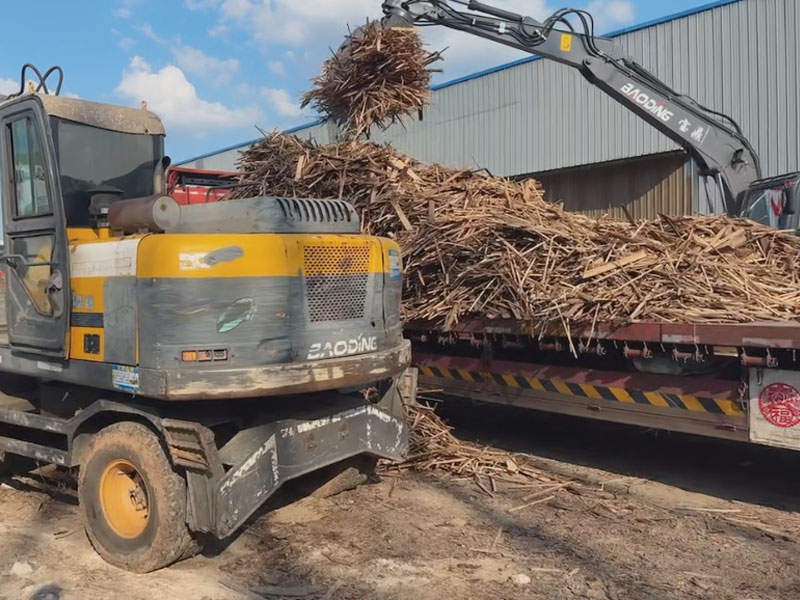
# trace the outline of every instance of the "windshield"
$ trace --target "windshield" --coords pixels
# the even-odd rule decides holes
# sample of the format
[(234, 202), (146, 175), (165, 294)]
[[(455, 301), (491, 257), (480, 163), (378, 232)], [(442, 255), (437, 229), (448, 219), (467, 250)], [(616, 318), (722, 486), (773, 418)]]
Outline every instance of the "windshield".
[(784, 199), (784, 191), (782, 188), (772, 189), (754, 190), (749, 196), (744, 216), (759, 223), (773, 227), (780, 228)]
[(122, 133), (93, 127), (53, 117), (53, 134), (58, 160), (67, 227), (91, 227), (89, 210), (90, 190), (103, 186), (110, 186), (122, 190), (121, 199), (141, 197), (154, 194), (153, 172), (162, 155), (163, 139), (159, 136)]

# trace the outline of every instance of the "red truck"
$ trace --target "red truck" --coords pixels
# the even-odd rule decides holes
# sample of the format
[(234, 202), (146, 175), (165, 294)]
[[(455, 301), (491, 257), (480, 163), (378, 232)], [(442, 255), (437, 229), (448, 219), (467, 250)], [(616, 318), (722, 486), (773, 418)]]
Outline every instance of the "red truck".
[(178, 166), (168, 168), (167, 175), (167, 193), (175, 199), (180, 205), (197, 204), (218, 201), (228, 193), (230, 185), (235, 184), (236, 180), (236, 173), (228, 171), (218, 171), (195, 169)]

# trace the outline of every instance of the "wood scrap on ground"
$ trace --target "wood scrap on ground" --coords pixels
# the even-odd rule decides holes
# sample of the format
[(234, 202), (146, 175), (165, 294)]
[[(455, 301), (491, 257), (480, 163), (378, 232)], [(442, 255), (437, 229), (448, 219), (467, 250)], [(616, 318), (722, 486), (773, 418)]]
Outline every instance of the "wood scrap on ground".
[(635, 321), (702, 323), (785, 321), (800, 318), (800, 238), (750, 221), (719, 216), (685, 216), (630, 223), (566, 212), (560, 205), (545, 201), (540, 185), (533, 180), (513, 181), (463, 169), (424, 164), (383, 145), (358, 140), (322, 146), (282, 134), (270, 134), (240, 155), (240, 179), (245, 185), (235, 190), (231, 198), (264, 195), (346, 199), (361, 212), (364, 232), (394, 238), (402, 245), (405, 270), (404, 313), (405, 320), (429, 320), (446, 330), (465, 318), (511, 318), (524, 321), (533, 333), (569, 336), (571, 330), (603, 322), (620, 325)]
[(525, 462), (524, 458), (509, 452), (479, 446), (456, 438), (451, 430), (435, 412), (433, 408), (419, 404), (405, 405), (410, 431), (410, 448), (408, 457), (401, 463), (388, 466), (390, 470), (400, 471), (411, 470), (422, 472), (439, 472), (474, 481), (486, 493), (491, 496), (497, 491), (498, 485), (524, 487), (547, 483), (547, 492), (562, 487), (566, 484), (554, 475), (545, 473)]
[(322, 114), (330, 117), (346, 131), (355, 136), (368, 133), (372, 125), (384, 128), (421, 109), (428, 103), (430, 96), (431, 64), (441, 59), (441, 53), (426, 51), (417, 30), (409, 28), (383, 28), (379, 22), (371, 21), (346, 37), (346, 43), (323, 64), (322, 72), (312, 80), (313, 88), (303, 96), (302, 107), (310, 105)]

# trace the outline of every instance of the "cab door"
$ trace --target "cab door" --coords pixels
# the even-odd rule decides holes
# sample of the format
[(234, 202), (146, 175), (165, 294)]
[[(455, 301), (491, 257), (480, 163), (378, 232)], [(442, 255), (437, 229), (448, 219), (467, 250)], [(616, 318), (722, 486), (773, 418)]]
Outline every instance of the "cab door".
[(34, 94), (6, 103), (0, 110), (0, 135), (1, 139), (4, 237), (5, 245), (0, 259), (6, 276), (6, 307), (8, 323), (8, 340), (12, 349), (28, 353), (56, 357), (66, 357), (68, 352), (68, 331), (70, 302), (67, 240), (58, 178), (49, 126), (41, 103)]

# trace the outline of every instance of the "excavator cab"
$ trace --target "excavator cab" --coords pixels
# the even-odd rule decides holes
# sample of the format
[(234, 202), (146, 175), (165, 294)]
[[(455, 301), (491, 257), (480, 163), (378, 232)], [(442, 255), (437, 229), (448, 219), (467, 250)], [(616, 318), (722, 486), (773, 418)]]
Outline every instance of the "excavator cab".
[(107, 208), (102, 201), (148, 196), (155, 194), (163, 158), (163, 127), (155, 115), (144, 110), (104, 105), (47, 94), (25, 93), (0, 103), (0, 147), (3, 197), (4, 250), (1, 259), (6, 281), (7, 322), (0, 331), (0, 344), (9, 344), (15, 351), (66, 359), (69, 349), (69, 320), (72, 301), (70, 292), (69, 239), (79, 228), (91, 231)]
[(800, 227), (800, 172), (757, 181), (750, 187), (745, 196), (741, 216), (771, 227), (783, 230), (797, 231)]

